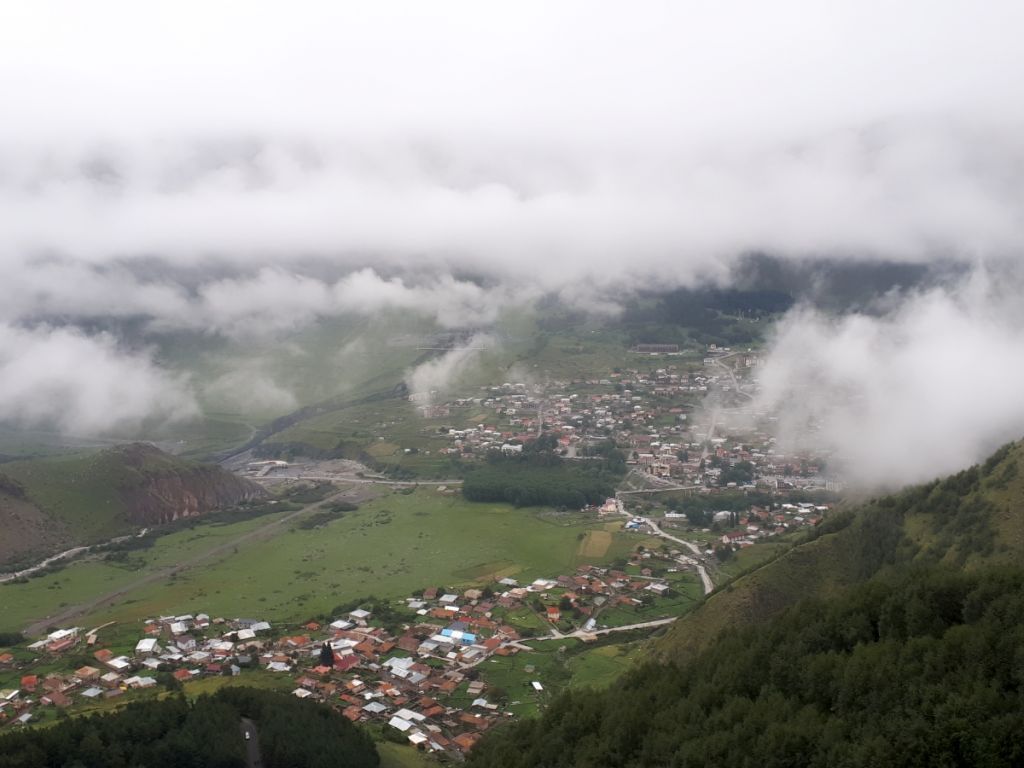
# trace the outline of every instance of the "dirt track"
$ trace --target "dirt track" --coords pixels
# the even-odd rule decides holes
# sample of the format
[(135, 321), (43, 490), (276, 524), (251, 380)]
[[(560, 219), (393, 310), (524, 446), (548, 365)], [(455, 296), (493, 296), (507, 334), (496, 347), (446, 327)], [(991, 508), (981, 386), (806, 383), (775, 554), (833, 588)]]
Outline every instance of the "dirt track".
[(236, 546), (247, 542), (262, 541), (277, 535), (285, 524), (298, 517), (313, 511), (343, 495), (350, 493), (352, 489), (342, 489), (320, 501), (288, 514), (256, 529), (215, 547), (179, 564), (162, 568), (149, 573), (130, 583), (86, 602), (71, 606), (58, 613), (33, 622), (24, 629), (24, 634), (29, 637), (35, 637), (45, 633), (48, 627), (65, 625), (75, 619), (117, 602), (119, 598), (139, 588), (150, 584), (167, 580), (172, 574), (177, 574), (224, 554), (231, 552)]

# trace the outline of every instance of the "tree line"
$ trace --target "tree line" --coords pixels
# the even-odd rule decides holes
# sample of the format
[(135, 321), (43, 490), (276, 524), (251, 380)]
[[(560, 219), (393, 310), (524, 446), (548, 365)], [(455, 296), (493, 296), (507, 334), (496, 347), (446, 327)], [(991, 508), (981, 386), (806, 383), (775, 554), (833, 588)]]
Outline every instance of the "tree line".
[(907, 568), (899, 577), (876, 578), (831, 601), (808, 600), (765, 625), (728, 631), (711, 648), (681, 666), (650, 663), (625, 675), (613, 688), (601, 691), (571, 690), (557, 697), (542, 717), (503, 727), (485, 737), (475, 748), (467, 765), (494, 768), (626, 767), (753, 766), (895, 766), (968, 765), (1007, 766), (1024, 764), (1024, 679), (1019, 662), (1024, 656), (1024, 570), (995, 568), (967, 573), (939, 566)]
[[(809, 588), (817, 578), (847, 586), (807, 597), (768, 621), (723, 632), (710, 647), (695, 646), (675, 664), (648, 664), (629, 673), (608, 691), (571, 691), (557, 698), (541, 718), (494, 731), (478, 745), (469, 764), (509, 768), (533, 766), (681, 767), (712, 764), (746, 766), (1007, 766), (1024, 764), (1024, 677), (1019, 660), (1024, 659), (1024, 567), (1002, 565), (1011, 543), (1000, 538), (994, 524), (1003, 491), (1016, 479), (1017, 461), (1011, 444), (982, 465), (888, 496), (872, 499), (857, 510), (838, 510), (805, 536), (805, 543), (830, 536), (829, 558), (800, 573)], [(927, 526), (928, 536), (909, 535), (907, 522)]]
[(149, 765), (165, 768), (243, 768), (247, 765), (245, 747), (241, 731), (241, 718), (250, 718), (257, 724), (259, 745), (264, 768), (377, 768), (380, 759), (369, 736), (331, 708), (272, 691), (238, 687), (222, 689), (212, 696), (202, 696), (189, 703), (181, 694), (162, 699), (131, 704), (117, 712), (65, 719), (50, 728), (10, 731), (0, 736), (0, 768), (142, 768)]
[(610, 442), (592, 450), (593, 458), (578, 461), (566, 460), (557, 455), (552, 447), (557, 444), (557, 436), (546, 435), (523, 447), (523, 453), (506, 455), (499, 451), (489, 452), (485, 463), (467, 472), (462, 489), (464, 497), (473, 501), (510, 503), (517, 506), (548, 506), (578, 509), (588, 505), (597, 505), (613, 494), (616, 485), (625, 472), (625, 458)]

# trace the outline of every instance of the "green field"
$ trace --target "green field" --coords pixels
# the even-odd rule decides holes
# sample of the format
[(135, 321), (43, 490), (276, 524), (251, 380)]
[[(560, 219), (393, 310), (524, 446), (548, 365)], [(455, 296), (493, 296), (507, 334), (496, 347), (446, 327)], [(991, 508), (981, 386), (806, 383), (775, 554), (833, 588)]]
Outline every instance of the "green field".
[(614, 606), (602, 611), (598, 619), (598, 624), (602, 626), (617, 627), (681, 615), (693, 609), (701, 600), (704, 591), (696, 574), (676, 574), (682, 577), (672, 581), (673, 595), (653, 598), (649, 604), (633, 606)]
[[(243, 541), (232, 547), (231, 542), (282, 517), (283, 513), (230, 524), (207, 523), (160, 538), (152, 549), (132, 553), (132, 569), (99, 562), (82, 562), (22, 584), (0, 585), (0, 611), (4, 625), (14, 629), (116, 588), (129, 590), (114, 603), (76, 621), (89, 627), (109, 620), (136, 621), (157, 614), (199, 612), (228, 616), (258, 616), (281, 622), (327, 613), (338, 604), (360, 596), (402, 597), (417, 589), (432, 585), (459, 586), (482, 583), (508, 575), (525, 580), (571, 572), (578, 564), (606, 562), (609, 554), (625, 551), (634, 540), (623, 533), (613, 533), (613, 542), (604, 558), (581, 555), (581, 534), (603, 523), (580, 523), (575, 515), (562, 519), (546, 511), (516, 509), (508, 505), (471, 503), (457, 496), (421, 489), (411, 494), (389, 491), (320, 529), (300, 530), (292, 520), (270, 539)], [(218, 546), (224, 550), (178, 575), (131, 588), (135, 581), (192, 559)]]
[[(641, 644), (635, 641), (613, 644), (605, 640), (602, 644), (591, 646), (575, 639), (544, 641), (527, 641), (534, 651), (523, 651), (513, 656), (503, 657), (495, 656), (480, 665), (478, 669), (490, 688), (483, 695), (491, 701), (501, 695), (508, 701), (504, 709), (520, 716), (534, 716), (559, 691), (567, 687), (604, 687), (610, 684), (639, 658), (642, 651)], [(464, 694), (462, 702), (456, 693), (453, 702), (468, 705), (470, 696)], [(538, 693), (530, 684), (534, 681), (540, 682), (544, 690)]]
[[(161, 336), (158, 356), (163, 365), (187, 375), (193, 384), (203, 415), (201, 419), (163, 426), (146, 437), (171, 442), (183, 455), (201, 458), (245, 443), (258, 427), (307, 405), (322, 404), (331, 409), (335, 400), (355, 399), (395, 387), (425, 354), (416, 348), (423, 344), (422, 338), (437, 329), (431, 321), (399, 312), (381, 312), (372, 319), (356, 316), (323, 317), (316, 323), (288, 333), (233, 339), (217, 335), (184, 333)], [(343, 429), (335, 437), (331, 446), (346, 434)]]
[(444, 478), (455, 476), (451, 460), (439, 450), (451, 446), (451, 441), (438, 431), (440, 426), (465, 424), (465, 416), (440, 419), (423, 419), (414, 404), (404, 399), (390, 399), (376, 402), (356, 404), (308, 419), (276, 434), (266, 441), (266, 447), (293, 444), (307, 445), (322, 451), (336, 451), (346, 458), (360, 460), (368, 456), (382, 468), (401, 467), (423, 476)]
[(380, 768), (426, 768), (439, 765), (438, 761), (429, 757), (425, 754), (410, 746), (406, 746), (388, 742), (378, 742), (376, 746), (381, 759)]
[(729, 560), (718, 567), (715, 580), (716, 584), (730, 581), (738, 576), (762, 565), (777, 556), (783, 553), (793, 546), (793, 537), (783, 537), (770, 539), (759, 542), (753, 546), (740, 549)]
[[(285, 516), (283, 512), (225, 525), (215, 520), (196, 522), (194, 528), (187, 528), (159, 537), (150, 549), (132, 552), (127, 563), (114, 564), (97, 559), (76, 562), (64, 568), (29, 579), (26, 583), (9, 583), (0, 585), (0, 629), (17, 629), (32, 621), (54, 614), (61, 608), (78, 604), (112, 591), (128, 587), (142, 577), (161, 572), (199, 556)], [(135, 597), (128, 594), (126, 601)]]
[(570, 687), (589, 687), (602, 688), (611, 684), (642, 655), (641, 643), (598, 646), (572, 656), (566, 661), (571, 675)]

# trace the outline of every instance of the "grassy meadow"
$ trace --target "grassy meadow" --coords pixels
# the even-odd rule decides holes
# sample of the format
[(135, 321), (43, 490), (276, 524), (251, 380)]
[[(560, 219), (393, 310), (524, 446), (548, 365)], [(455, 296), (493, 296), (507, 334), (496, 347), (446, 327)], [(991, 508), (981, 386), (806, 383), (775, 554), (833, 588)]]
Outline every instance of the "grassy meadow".
[[(113, 603), (75, 621), (89, 627), (111, 620), (130, 622), (159, 614), (199, 612), (228, 616), (257, 616), (284, 623), (330, 612), (334, 606), (360, 596), (400, 597), (430, 585), (467, 586), (509, 576), (523, 581), (566, 573), (583, 563), (602, 563), (628, 552), (642, 540), (617, 531), (606, 522), (581, 522), (579, 516), (562, 517), (547, 510), (517, 509), (508, 505), (471, 503), (457, 496), (422, 488), (410, 493), (388, 491), (321, 528), (302, 530), (300, 516), (266, 536), (242, 538), (288, 514), (277, 513), (235, 523), (206, 522), (159, 538), (151, 549), (133, 552), (126, 565), (87, 560), (25, 582), (0, 586), (0, 612), (3, 628), (16, 629), (113, 590), (126, 590)], [(172, 577), (169, 569), (212, 551), (217, 553)], [(602, 544), (595, 550), (588, 532), (598, 531)]]
[[(489, 685), (489, 692), (483, 695), (493, 699), (498, 693), (507, 697), (507, 704), (503, 709), (519, 716), (532, 716), (537, 714), (557, 692), (567, 687), (585, 687), (602, 688), (609, 685), (641, 656), (642, 648), (639, 642), (617, 643), (606, 642), (591, 647), (576, 638), (557, 641), (529, 641), (525, 643), (535, 650), (504, 657), (494, 656), (479, 666), (481, 677)], [(538, 692), (531, 686), (534, 681), (541, 683), (543, 690)], [(472, 698), (465, 694), (465, 705)]]

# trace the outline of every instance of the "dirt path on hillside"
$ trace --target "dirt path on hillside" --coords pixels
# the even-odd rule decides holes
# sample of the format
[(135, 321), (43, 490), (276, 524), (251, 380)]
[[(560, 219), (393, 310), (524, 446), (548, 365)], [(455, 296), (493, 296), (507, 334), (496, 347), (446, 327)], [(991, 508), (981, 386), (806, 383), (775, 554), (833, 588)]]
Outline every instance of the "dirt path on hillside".
[[(563, 633), (554, 628), (549, 634), (528, 638), (528, 642), (551, 640), (563, 640), (568, 638), (585, 639), (610, 634), (659, 627), (673, 623), (680, 617), (675, 616), (627, 625), (591, 630), (578, 629), (568, 633)], [(531, 650), (535, 650), (519, 641), (504, 643)]]
[(347, 494), (351, 494), (352, 489), (342, 489), (316, 503), (295, 511), (256, 529), (217, 546), (179, 564), (158, 569), (126, 585), (86, 602), (71, 606), (58, 613), (36, 621), (25, 628), (24, 633), (28, 638), (44, 634), (48, 627), (64, 625), (79, 617), (116, 603), (120, 598), (137, 589), (158, 582), (165, 581), (171, 576), (182, 572), (231, 551), (240, 544), (265, 540), (277, 535), (285, 524), (298, 517), (315, 510)]

